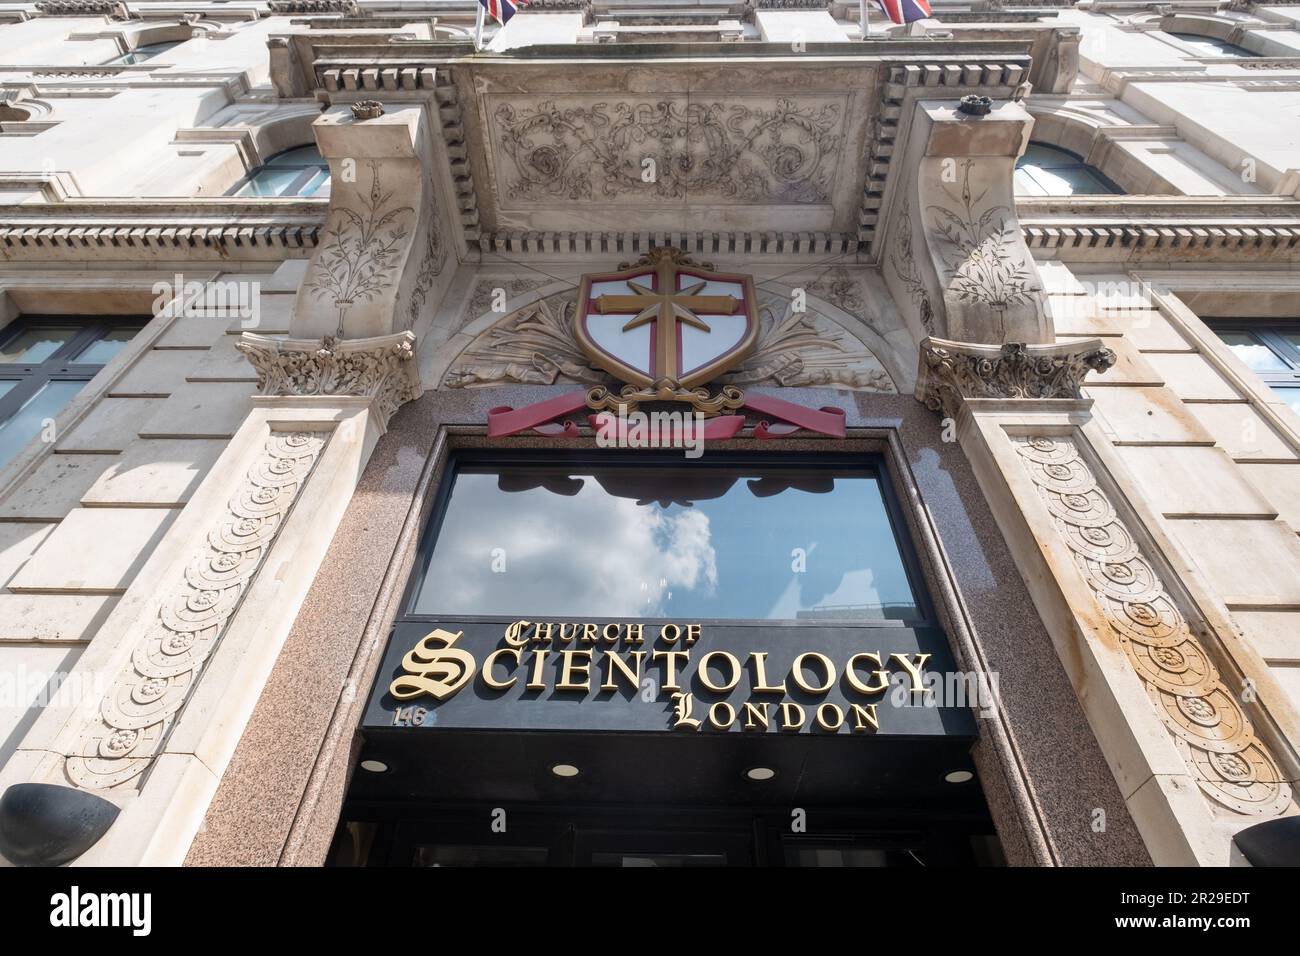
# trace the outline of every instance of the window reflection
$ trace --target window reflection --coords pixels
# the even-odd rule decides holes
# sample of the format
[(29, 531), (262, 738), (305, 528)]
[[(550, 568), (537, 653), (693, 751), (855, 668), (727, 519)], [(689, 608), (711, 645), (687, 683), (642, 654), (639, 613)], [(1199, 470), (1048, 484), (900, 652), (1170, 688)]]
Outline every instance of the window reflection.
[(418, 614), (689, 618), (693, 619), (916, 620), (921, 617), (876, 475), (872, 470), (674, 466), (514, 466), (503, 468), (469, 464), (458, 469), (440, 528), (410, 612)]
[(1123, 191), (1107, 177), (1074, 153), (1041, 143), (1031, 142), (1023, 155), (1017, 162), (1014, 175), (1014, 191), (1019, 196), (1060, 196), (1106, 194), (1119, 194)]

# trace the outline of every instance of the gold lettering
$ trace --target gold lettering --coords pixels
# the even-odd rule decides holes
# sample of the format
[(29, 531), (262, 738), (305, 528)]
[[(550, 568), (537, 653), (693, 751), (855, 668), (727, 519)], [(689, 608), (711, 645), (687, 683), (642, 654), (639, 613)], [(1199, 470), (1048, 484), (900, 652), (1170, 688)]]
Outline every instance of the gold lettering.
[[(888, 688), (888, 671), (881, 669), (882, 665), (879, 653), (864, 653), (857, 654), (850, 658), (846, 666), (845, 677), (852, 688), (863, 695), (871, 695), (883, 692)], [(864, 683), (855, 671), (856, 662), (860, 659), (870, 660), (878, 668), (872, 672), (878, 683), (872, 684)]]
[(523, 650), (517, 647), (507, 647), (495, 650), (486, 657), (482, 669), (482, 679), (484, 684), (493, 690), (505, 690), (516, 684), (517, 676), (513, 675), (505, 680), (498, 680), (494, 675), (492, 669), (499, 656), (513, 656), (516, 667), (522, 662)]
[(405, 672), (390, 683), (389, 692), (396, 700), (407, 700), (427, 694), (439, 701), (448, 698), (471, 680), (475, 672), (475, 658), (466, 650), (454, 646), (464, 631), (459, 631), (454, 634), (437, 627), (424, 637), (404, 656), (402, 665)]
[(527, 638), (523, 636), (524, 630), (529, 626), (530, 622), (526, 620), (519, 620), (508, 625), (504, 634), (504, 639), (507, 644), (516, 647), (523, 647), (527, 642)]
[(560, 642), (566, 643), (577, 638), (579, 631), (579, 625), (575, 623), (567, 624), (562, 622), (559, 626), (559, 638)]
[(724, 701), (720, 701), (713, 704), (710, 708), (708, 716), (709, 722), (715, 729), (724, 730), (729, 728), (736, 718), (735, 710), (730, 704)]
[[(588, 691), (590, 687), (590, 665), (593, 652), (589, 649), (567, 649), (560, 652), (562, 658), (561, 677), (556, 686), (557, 690), (575, 690)], [(574, 660), (581, 654), (586, 660), (580, 664)]]
[(630, 645), (639, 645), (643, 643), (643, 624), (637, 623), (635, 624), (628, 624), (626, 630), (624, 638), (624, 643)]
[(827, 702), (820, 705), (816, 712), (816, 721), (823, 730), (834, 732), (842, 726), (845, 718), (843, 711), (835, 704)]
[(635, 670), (629, 667), (618, 654), (612, 651), (604, 651), (607, 668), (606, 678), (599, 688), (603, 691), (615, 691), (617, 687), (614, 677), (615, 670), (619, 671), (631, 689), (635, 691), (639, 689), (642, 663), (645, 651), (633, 651), (628, 653), (635, 663)]
[(582, 639), (584, 643), (597, 643), (599, 627), (596, 623), (585, 623), (583, 626), (583, 635)]
[(872, 730), (878, 730), (877, 704), (861, 705), (852, 703), (851, 708), (855, 721), (854, 732), (863, 732), (867, 730), (868, 724)]
[(897, 653), (893, 653), (890, 658), (899, 662), (907, 672), (912, 684), (911, 693), (915, 695), (927, 693), (922, 681), (922, 669), (931, 655), (927, 653), (914, 655), (917, 659), (914, 665), (909, 659), (909, 655)]
[[(816, 652), (806, 652), (795, 658), (792, 668), (791, 677), (799, 688), (810, 694), (825, 694), (835, 682), (836, 670), (834, 664), (826, 655)], [(807, 680), (803, 672), (805, 658), (813, 658), (820, 662), (824, 668), (826, 673), (825, 683), (821, 685), (814, 685)]]
[(769, 652), (751, 652), (750, 657), (755, 669), (755, 681), (751, 690), (756, 693), (771, 693), (784, 694), (788, 691), (784, 680), (778, 685), (769, 685), (766, 673), (766, 658)]
[(680, 691), (681, 687), (677, 684), (678, 679), (677, 670), (679, 657), (684, 662), (689, 660), (689, 651), (675, 651), (655, 650), (652, 654), (652, 660), (658, 661), (662, 658), (665, 662), (665, 677), (662, 688), (669, 691)]
[(692, 624), (688, 624), (686, 628), (686, 644), (693, 645), (701, 637), (701, 625), (697, 623)]
[(547, 651), (538, 651), (534, 650), (532, 653), (532, 665), (529, 682), (525, 685), (527, 690), (544, 690), (546, 686), (543, 675), (543, 671), (547, 655)]
[[(606, 643), (612, 644), (617, 643), (619, 634), (619, 624), (610, 622), (606, 624), (603, 631), (603, 636)], [(610, 629), (613, 628), (613, 634), (611, 637)]]
[(743, 706), (743, 711), (745, 719), (745, 730), (759, 729), (766, 730), (770, 720), (770, 703), (766, 702), (759, 703), (745, 702)]
[[(676, 643), (680, 636), (681, 629), (678, 625), (671, 623), (663, 624), (660, 630), (660, 637), (665, 643), (670, 644)], [(671, 636), (669, 636), (669, 630), (671, 627)]]
[(782, 721), (781, 729), (785, 731), (798, 731), (806, 721), (806, 714), (801, 706), (789, 701), (780, 703)]
[(535, 626), (533, 638), (532, 639), (534, 644), (549, 644), (552, 640), (552, 634), (554, 626), (552, 622), (538, 622)]
[[(741, 677), (741, 666), (739, 660), (733, 655), (725, 651), (711, 651), (703, 656), (700, 660), (697, 672), (697, 676), (701, 684), (709, 690), (719, 693), (727, 693), (737, 686)], [(726, 660), (731, 670), (731, 678), (722, 684), (715, 684), (708, 671), (709, 662), (716, 657)]]

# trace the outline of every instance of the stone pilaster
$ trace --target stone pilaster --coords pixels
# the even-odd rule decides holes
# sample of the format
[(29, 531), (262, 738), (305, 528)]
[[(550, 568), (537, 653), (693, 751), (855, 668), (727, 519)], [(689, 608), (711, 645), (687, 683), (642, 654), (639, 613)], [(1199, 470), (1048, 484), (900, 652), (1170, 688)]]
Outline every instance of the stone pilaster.
[(1047, 346), (1009, 344), (1000, 348), (927, 338), (922, 344), (916, 397), (956, 421), (957, 433), (1153, 860), (1158, 864), (1223, 865), (1231, 861), (1232, 835), (1254, 824), (1297, 811), (1294, 794), (1298, 758), (1287, 740), (1295, 738), (1296, 714), (1261, 659), (1235, 638), (1230, 620), (1138, 492), (1080, 391), (1085, 374), (1109, 369), (1116, 357), (1097, 340)]
[(1021, 236), (1013, 189), (1014, 166), (1027, 141), (1033, 120), (1019, 103), (969, 96), (959, 101), (918, 101), (903, 161), (916, 172), (902, 182), (887, 237), (883, 272), (903, 312), (911, 312), (913, 327), (926, 334), (973, 343), (1051, 342), (1054, 335), (1045, 293), (1038, 272)]

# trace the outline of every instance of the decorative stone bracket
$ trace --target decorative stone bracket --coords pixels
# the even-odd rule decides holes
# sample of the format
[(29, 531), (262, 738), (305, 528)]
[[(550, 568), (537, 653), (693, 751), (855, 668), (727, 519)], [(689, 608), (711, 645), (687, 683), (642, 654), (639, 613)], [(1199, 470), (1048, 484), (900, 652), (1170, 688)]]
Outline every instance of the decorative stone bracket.
[(245, 332), (236, 348), (245, 354), (259, 374), (259, 394), (269, 396), (355, 396), (373, 399), (372, 412), (381, 434), (386, 430), (388, 421), (401, 405), (418, 397), (422, 391), (414, 357), (415, 335), (408, 330), (391, 335), (340, 341), (330, 336), (319, 339), (279, 339)]
[(449, 258), (437, 189), (428, 171), (434, 167), (432, 145), (423, 104), (397, 106), (376, 116), (363, 110), (359, 120), (351, 109), (340, 107), (323, 114), (313, 125), (322, 155), (329, 161), (331, 173), (330, 208), (325, 230), (300, 288), (289, 332), (299, 338), (374, 338), (413, 328), (430, 298)]
[(1042, 283), (1020, 232), (1013, 191), (1014, 165), (1024, 148), (1033, 120), (1019, 103), (967, 96), (960, 104), (949, 101), (918, 101), (907, 148), (915, 174), (901, 184), (902, 193), (887, 241), (885, 277), (899, 306), (924, 333), (973, 343), (1052, 342), (1054, 334)]

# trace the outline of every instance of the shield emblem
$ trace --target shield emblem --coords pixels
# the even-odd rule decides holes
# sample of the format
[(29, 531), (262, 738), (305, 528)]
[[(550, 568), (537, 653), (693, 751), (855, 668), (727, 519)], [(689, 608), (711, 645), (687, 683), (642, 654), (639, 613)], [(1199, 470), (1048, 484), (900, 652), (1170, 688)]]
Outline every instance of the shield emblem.
[(652, 254), (635, 267), (619, 272), (585, 275), (581, 282), (575, 327), (578, 343), (592, 363), (623, 381), (644, 388), (663, 382), (689, 389), (702, 385), (745, 360), (755, 349), (759, 330), (753, 277), (718, 273), (680, 261), (680, 255)]

